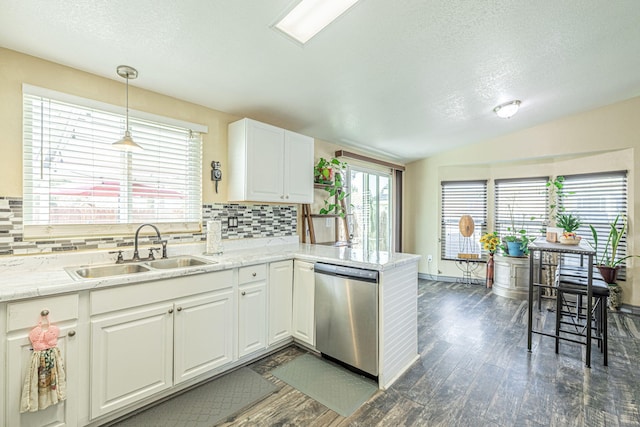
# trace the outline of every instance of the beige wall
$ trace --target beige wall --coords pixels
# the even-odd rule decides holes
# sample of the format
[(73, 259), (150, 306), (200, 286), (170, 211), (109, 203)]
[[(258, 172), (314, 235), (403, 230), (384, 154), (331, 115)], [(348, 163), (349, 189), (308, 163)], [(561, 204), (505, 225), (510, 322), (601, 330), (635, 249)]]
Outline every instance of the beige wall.
[[(407, 166), (406, 193), (405, 251), (424, 255), (419, 267), (421, 273), (460, 276), (460, 272), (452, 262), (440, 261), (440, 225), (439, 221), (440, 199), (440, 180), (513, 178), (517, 177), (566, 175), (601, 171), (628, 170), (629, 202), (629, 253), (640, 253), (640, 233), (635, 232), (640, 225), (640, 193), (639, 176), (635, 172), (640, 144), (640, 97), (541, 125), (464, 148), (454, 150), (412, 163)], [(640, 259), (630, 261), (631, 270), (627, 282), (623, 284), (623, 302), (640, 307)], [(489, 194), (490, 209), (493, 201), (490, 181)], [(427, 263), (425, 257), (433, 254), (433, 263)], [(489, 218), (490, 225), (494, 218)]]
[[(105, 78), (5, 49), (0, 48), (0, 130), (0, 145), (2, 152), (0, 159), (0, 196), (22, 197), (22, 84), (25, 83), (111, 104), (125, 106), (125, 89), (124, 80), (116, 75), (114, 64), (113, 78)], [(222, 161), (223, 174), (226, 168), (227, 148), (227, 124), (238, 119), (238, 117), (135, 87), (136, 80), (130, 82), (129, 95), (130, 108), (208, 126), (208, 133), (203, 138), (203, 203), (225, 202), (227, 198), (226, 180), (222, 181), (217, 195), (210, 177), (210, 164), (212, 160)]]
[[(115, 64), (112, 78), (106, 78), (6, 49), (0, 48), (0, 130), (0, 145), (1, 149), (0, 164), (0, 196), (11, 197), (22, 197), (22, 87), (24, 83), (111, 104), (125, 106), (125, 89), (124, 80), (116, 75)], [(208, 126), (208, 133), (203, 136), (203, 204), (227, 202), (227, 185), (228, 179), (227, 160), (227, 124), (241, 118), (136, 87), (136, 80), (130, 82), (129, 95), (129, 108)], [(335, 151), (345, 148), (325, 141), (315, 140), (315, 159), (322, 157), (333, 157)], [(223, 179), (219, 186), (219, 194), (215, 193), (214, 183), (210, 179), (210, 164), (213, 159), (222, 162)], [(322, 194), (319, 190), (316, 195), (317, 206), (322, 206)], [(332, 226), (328, 232), (327, 240), (331, 240), (333, 235)], [(319, 222), (319, 226), (325, 224), (324, 220)]]

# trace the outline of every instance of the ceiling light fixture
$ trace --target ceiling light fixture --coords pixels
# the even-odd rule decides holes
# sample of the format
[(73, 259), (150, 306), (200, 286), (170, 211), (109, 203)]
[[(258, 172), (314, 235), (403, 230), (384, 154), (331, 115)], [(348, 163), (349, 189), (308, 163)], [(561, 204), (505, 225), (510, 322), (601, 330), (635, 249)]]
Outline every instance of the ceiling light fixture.
[(502, 104), (498, 106), (493, 109), (494, 112), (498, 117), (507, 119), (512, 117), (518, 112), (521, 102), (520, 100), (514, 100), (509, 102)]
[(129, 115), (128, 92), (128, 80), (137, 78), (138, 74), (137, 70), (132, 67), (124, 65), (117, 66), (117, 74), (126, 79), (126, 124), (124, 137), (118, 141), (113, 143), (112, 146), (128, 151), (135, 150), (142, 150), (142, 147), (133, 141), (129, 129)]
[(353, 6), (359, 0), (302, 0), (280, 21), (274, 26), (279, 30), (283, 32), (297, 41), (303, 44), (307, 42), (324, 28)]

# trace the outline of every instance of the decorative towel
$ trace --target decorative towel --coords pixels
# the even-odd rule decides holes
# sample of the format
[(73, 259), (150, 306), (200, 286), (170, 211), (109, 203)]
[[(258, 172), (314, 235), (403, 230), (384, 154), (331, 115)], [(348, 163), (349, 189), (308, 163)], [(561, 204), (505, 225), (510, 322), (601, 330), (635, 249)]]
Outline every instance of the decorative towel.
[(31, 357), (29, 369), (24, 381), (21, 400), (20, 413), (33, 412), (44, 409), (66, 399), (66, 376), (61, 353), (57, 345), (57, 340), (59, 333), (59, 327), (49, 324), (47, 316), (42, 316), (47, 321), (47, 327), (43, 328), (42, 321), (28, 335), (33, 347), (33, 352)]

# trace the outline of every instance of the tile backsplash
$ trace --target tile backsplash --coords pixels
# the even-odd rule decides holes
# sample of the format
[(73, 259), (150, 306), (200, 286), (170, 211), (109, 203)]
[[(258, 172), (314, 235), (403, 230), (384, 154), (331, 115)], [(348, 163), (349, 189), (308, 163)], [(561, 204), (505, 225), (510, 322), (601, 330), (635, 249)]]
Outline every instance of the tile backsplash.
[[(169, 238), (170, 243), (184, 243), (204, 241), (206, 237), (206, 220), (220, 220), (222, 224), (222, 239), (236, 239), (293, 236), (297, 234), (297, 207), (293, 205), (230, 204), (203, 204), (202, 218), (203, 222), (203, 231), (198, 233), (183, 233), (164, 236)], [(0, 255), (42, 254), (47, 252), (118, 248), (133, 246), (133, 236), (93, 237), (64, 238), (47, 240), (43, 239), (23, 241), (22, 198), (0, 197)], [(237, 217), (237, 227), (229, 227), (229, 217)]]

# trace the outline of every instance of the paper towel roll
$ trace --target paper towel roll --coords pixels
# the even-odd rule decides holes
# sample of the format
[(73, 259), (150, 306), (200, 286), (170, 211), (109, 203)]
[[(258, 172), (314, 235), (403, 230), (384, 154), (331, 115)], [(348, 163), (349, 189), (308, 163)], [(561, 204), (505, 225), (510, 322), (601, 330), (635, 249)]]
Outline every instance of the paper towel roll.
[(222, 226), (221, 221), (217, 220), (207, 220), (206, 245), (206, 254), (220, 254), (223, 252), (222, 239)]

